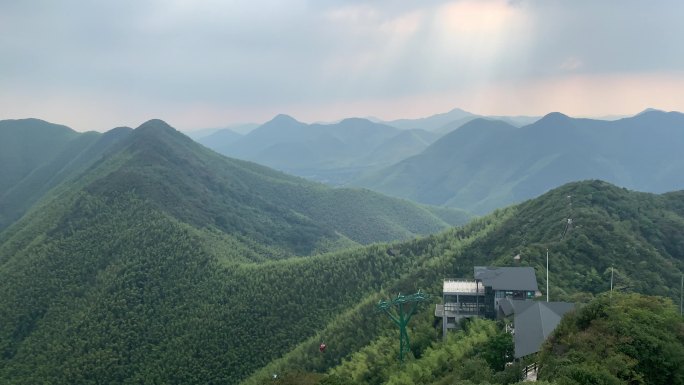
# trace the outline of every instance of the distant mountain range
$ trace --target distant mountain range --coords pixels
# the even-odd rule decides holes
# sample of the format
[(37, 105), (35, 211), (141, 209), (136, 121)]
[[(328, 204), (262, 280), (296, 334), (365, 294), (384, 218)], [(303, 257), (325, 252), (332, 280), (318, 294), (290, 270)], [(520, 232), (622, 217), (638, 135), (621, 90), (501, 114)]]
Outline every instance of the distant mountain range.
[(280, 115), (243, 136), (224, 130), (202, 138), (198, 138), (198, 142), (225, 155), (259, 163), (285, 172), (334, 185), (344, 184), (361, 173), (393, 164), (409, 156), (417, 154), (438, 138), (438, 134), (419, 129), (405, 130), (359, 118), (350, 118), (334, 124), (306, 124), (286, 115)]
[[(215, 130), (206, 134), (188, 132), (190, 136), (200, 143), (225, 155), (255, 162), (289, 173), (333, 185), (345, 185), (365, 173), (388, 166), (420, 152), (441, 136), (480, 116), (457, 108), (448, 112), (418, 119), (403, 119), (384, 122), (377, 119), (352, 118), (333, 123), (302, 123), (287, 115), (280, 115), (253, 130), (251, 125)], [(516, 126), (534, 122), (538, 117), (499, 117)]]
[(351, 184), (428, 204), (458, 207), (480, 214), (537, 196), (561, 184), (576, 180), (599, 179), (638, 191), (663, 192), (684, 188), (684, 158), (679, 154), (684, 146), (684, 114), (649, 110), (635, 116), (614, 121), (571, 118), (559, 113), (551, 113), (535, 123), (518, 128), (503, 121), (476, 119), (442, 137), (420, 153), (396, 164), (363, 176)]
[(682, 144), (682, 115), (650, 109), (636, 116), (609, 121), (604, 120), (573, 118), (554, 112), (541, 119), (534, 117), (481, 117), (458, 108), (446, 113), (419, 119), (406, 119), (384, 122), (353, 118), (330, 124), (306, 124), (282, 114), (243, 136), (229, 130), (218, 131), (197, 141), (227, 156), (249, 160), (293, 174), (332, 185), (347, 185), (364, 187), (387, 194), (427, 204), (461, 208), (480, 214), (534, 197), (560, 184), (577, 180), (597, 178), (639, 191), (662, 192), (684, 187), (679, 181), (683, 165), (677, 154)]
[(482, 118), (502, 120), (514, 126), (519, 126), (531, 124), (541, 117), (525, 116), (491, 116), (479, 115), (468, 112), (458, 108), (455, 108), (448, 112), (434, 115), (425, 118), (409, 119), (403, 119), (381, 122), (391, 126), (403, 129), (421, 129), (442, 134), (450, 132), (468, 122), (478, 118)]
[[(196, 141), (210, 136), (214, 134), (218, 134), (217, 139), (224, 139), (230, 140), (230, 135), (239, 137), (248, 133), (259, 126), (259, 124), (251, 123), (246, 123), (244, 124), (236, 124), (221, 128), (210, 128), (184, 131), (184, 134)], [(221, 134), (221, 132), (226, 132), (226, 134)]]

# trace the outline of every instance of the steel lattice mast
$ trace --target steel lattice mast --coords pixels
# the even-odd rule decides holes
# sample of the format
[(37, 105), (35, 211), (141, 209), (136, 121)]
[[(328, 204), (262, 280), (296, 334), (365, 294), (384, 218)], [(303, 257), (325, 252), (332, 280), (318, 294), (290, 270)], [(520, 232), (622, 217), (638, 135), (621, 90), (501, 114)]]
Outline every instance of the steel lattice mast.
[(400, 328), (400, 350), (399, 357), (402, 362), (405, 355), (410, 349), (410, 342), (406, 327), (417, 308), (420, 302), (423, 302), (429, 299), (429, 295), (418, 291), (416, 294), (406, 295), (399, 294), (395, 299), (389, 300), (380, 300), (376, 307), (380, 311), (385, 312), (390, 319)]

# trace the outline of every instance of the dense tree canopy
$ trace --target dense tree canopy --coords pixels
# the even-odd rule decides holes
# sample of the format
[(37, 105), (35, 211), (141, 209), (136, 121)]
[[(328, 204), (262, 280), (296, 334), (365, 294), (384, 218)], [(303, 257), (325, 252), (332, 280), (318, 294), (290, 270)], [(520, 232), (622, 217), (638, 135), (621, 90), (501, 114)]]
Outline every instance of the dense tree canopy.
[(632, 384), (675, 385), (684, 384), (684, 321), (671, 301), (663, 298), (633, 294), (607, 293), (577, 311), (566, 316), (542, 350), (540, 378), (553, 380), (562, 385), (578, 384)]
[[(434, 308), (427, 305), (411, 324), (412, 357), (404, 368), (396, 365), (396, 329), (373, 309), (379, 299), (422, 289), (439, 299), (443, 277), (472, 277), (473, 265), (529, 265), (536, 268), (543, 288), (544, 250), (551, 250), (551, 294), (553, 299), (591, 298), (609, 288), (609, 267), (616, 268), (616, 289), (675, 298), (682, 268), (684, 247), (684, 208), (682, 192), (660, 195), (634, 193), (597, 181), (574, 183), (552, 191), (539, 198), (486, 216), (436, 235), (400, 242), (360, 246), (373, 240), (408, 236), (441, 228), (435, 212), (365, 191), (333, 190), (245, 162), (229, 161), (202, 148), (163, 125), (153, 122), (119, 144), (117, 151), (96, 161), (86, 173), (57, 187), (17, 223), (0, 233), (0, 378), (6, 384), (91, 384), (102, 383), (143, 384), (256, 384), (272, 380), (275, 372), (282, 383), (304, 377), (303, 383), (514, 383), (519, 380), (519, 368), (501, 368), (511, 342), (490, 322), (474, 322), (442, 344), (433, 320)], [(643, 376), (657, 376), (633, 361), (653, 346), (653, 360), (659, 360), (661, 350), (676, 358), (679, 353), (672, 339), (660, 344), (657, 335), (654, 344), (641, 343), (628, 351), (616, 350), (626, 369)], [(638, 324), (639, 317), (650, 321), (649, 315), (629, 311), (616, 325), (625, 330)], [(678, 326), (665, 313), (658, 330)], [(570, 215), (575, 226), (560, 237)], [(640, 306), (640, 310), (658, 312), (661, 307)], [(322, 341), (329, 345), (324, 354), (317, 348)], [(366, 223), (359, 211), (371, 210)], [(671, 364), (667, 358), (647, 365)], [(640, 341), (651, 341), (648, 333)], [(522, 262), (512, 260), (519, 253)]]

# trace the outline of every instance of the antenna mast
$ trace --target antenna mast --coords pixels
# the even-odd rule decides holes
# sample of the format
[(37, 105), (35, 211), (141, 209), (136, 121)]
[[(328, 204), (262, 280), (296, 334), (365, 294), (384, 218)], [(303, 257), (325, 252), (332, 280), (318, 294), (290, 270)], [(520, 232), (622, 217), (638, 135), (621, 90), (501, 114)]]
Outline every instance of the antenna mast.
[(547, 248), (546, 259), (546, 286), (547, 302), (549, 302), (549, 253)]
[(613, 280), (614, 270), (612, 266), (611, 267), (611, 273), (610, 290), (610, 298), (612, 299), (613, 284)]

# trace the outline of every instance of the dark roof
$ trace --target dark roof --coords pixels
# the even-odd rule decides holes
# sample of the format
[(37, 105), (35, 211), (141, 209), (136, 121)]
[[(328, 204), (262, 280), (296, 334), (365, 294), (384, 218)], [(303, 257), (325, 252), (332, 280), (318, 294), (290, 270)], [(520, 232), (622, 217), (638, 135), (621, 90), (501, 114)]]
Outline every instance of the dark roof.
[(499, 307), (505, 315), (510, 315), (510, 308), (514, 315), (514, 321), (515, 333), (514, 337), (515, 347), (515, 358), (523, 357), (538, 352), (543, 342), (553, 331), (560, 321), (563, 315), (575, 307), (574, 303), (562, 302), (548, 302), (534, 301), (514, 300), (504, 299), (499, 302)]
[(491, 286), (493, 290), (513, 290), (538, 291), (538, 287), (536, 278), (534, 268), (530, 267), (490, 267), (476, 266), (474, 269), (474, 276), (476, 280), (481, 280), (484, 286)]
[[(505, 299), (501, 299), (498, 303), (500, 312), (506, 317), (507, 317), (514, 313), (514, 308), (512, 303), (510, 299), (504, 298)], [(525, 302), (527, 301), (522, 301)]]

